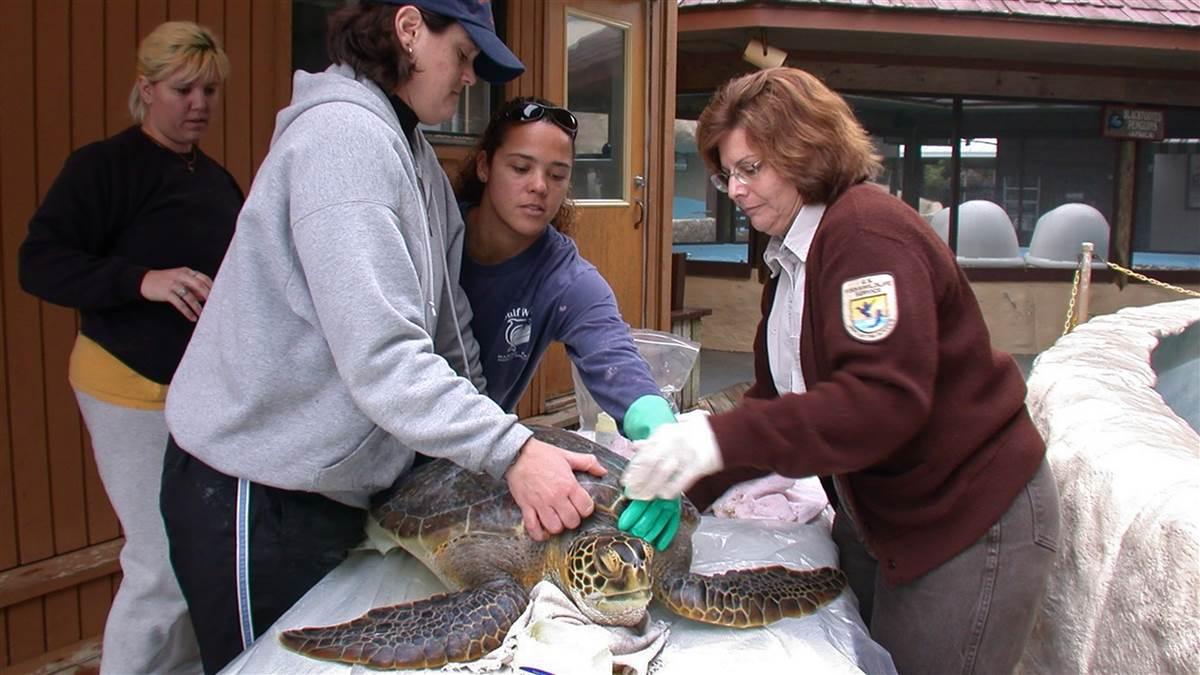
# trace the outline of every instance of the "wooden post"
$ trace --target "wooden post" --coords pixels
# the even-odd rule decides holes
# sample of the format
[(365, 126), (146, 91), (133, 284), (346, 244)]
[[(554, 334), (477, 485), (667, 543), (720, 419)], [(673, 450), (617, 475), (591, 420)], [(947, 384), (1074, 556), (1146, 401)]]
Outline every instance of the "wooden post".
[(1090, 289), (1090, 280), (1094, 246), (1093, 242), (1083, 242), (1081, 246), (1079, 276), (1080, 280), (1076, 305), (1076, 325), (1088, 321)]
[[(1135, 196), (1137, 141), (1131, 140), (1120, 141), (1118, 167), (1116, 179), (1117, 197), (1109, 259), (1128, 268), (1132, 268), (1132, 230), (1134, 214), (1134, 200)], [(1118, 273), (1115, 278), (1118, 289), (1124, 289), (1128, 278)]]

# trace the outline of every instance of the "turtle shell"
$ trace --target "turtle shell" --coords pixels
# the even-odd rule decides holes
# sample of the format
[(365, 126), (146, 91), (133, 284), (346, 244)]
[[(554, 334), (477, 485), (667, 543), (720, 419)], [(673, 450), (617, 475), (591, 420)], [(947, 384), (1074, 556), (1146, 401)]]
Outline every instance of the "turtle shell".
[(597, 505), (593, 513), (579, 527), (538, 543), (525, 534), (522, 515), (503, 480), (465, 470), (446, 460), (436, 460), (412, 470), (374, 501), (371, 521), (433, 571), (453, 592), (372, 610), (357, 619), (340, 624), (284, 630), (279, 640), (291, 650), (316, 658), (380, 668), (429, 668), (478, 658), (500, 645), (509, 628), (528, 604), (530, 590), (542, 579), (552, 580), (590, 620), (607, 625), (633, 626), (644, 618), (651, 595), (675, 614), (711, 624), (742, 628), (764, 625), (784, 617), (806, 616), (837, 596), (846, 584), (846, 576), (838, 569), (796, 570), (777, 565), (705, 575), (690, 572), (691, 537), (700, 520), (696, 509), (684, 499), (676, 541), (664, 552), (616, 529), (616, 518), (628, 503), (618, 483), (625, 459), (573, 433), (551, 428), (534, 428), (536, 438), (562, 448), (596, 455), (609, 472), (604, 477), (576, 474)]
[[(526, 539), (531, 545), (535, 543), (525, 534), (521, 512), (510, 493), (506, 482), (485, 473), (472, 472), (446, 459), (436, 459), (420, 466), (404, 475), (389, 489), (376, 496), (371, 507), (371, 516), (390, 536), (419, 557), (464, 534), (497, 534)], [(530, 427), (537, 439), (570, 451), (594, 454), (608, 471), (603, 478), (580, 472), (575, 475), (596, 504), (594, 512), (580, 527), (567, 533), (572, 535), (591, 531), (597, 528), (616, 528), (616, 518), (628, 503), (618, 482), (627, 460), (608, 449), (577, 434), (556, 427)], [(688, 533), (699, 524), (699, 513), (686, 500), (681, 519), (681, 532)]]

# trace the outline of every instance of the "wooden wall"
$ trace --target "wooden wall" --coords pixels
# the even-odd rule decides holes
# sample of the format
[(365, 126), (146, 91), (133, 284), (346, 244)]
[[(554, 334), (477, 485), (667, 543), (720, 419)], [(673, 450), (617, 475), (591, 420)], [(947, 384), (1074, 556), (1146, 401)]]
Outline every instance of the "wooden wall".
[(141, 38), (161, 22), (172, 19), (194, 20), (211, 28), (224, 42), (233, 67), (219, 108), (201, 145), (206, 152), (225, 165), (246, 190), (267, 149), (277, 110), (290, 98), (291, 6), (290, 0), (4, 0), (0, 2), (0, 167), (0, 503), (0, 667), (31, 662), (99, 634), (119, 579), (120, 530), (100, 483), (66, 375), (67, 358), (76, 330), (75, 312), (41, 302), (23, 292), (17, 283), (16, 255), (32, 213), (72, 149), (115, 133), (131, 125), (125, 102), (133, 83), (136, 48)]
[[(83, 654), (93, 656), (119, 579), (120, 530), (97, 474), (86, 433), (66, 377), (67, 359), (77, 328), (74, 311), (41, 302), (19, 289), (15, 257), (31, 215), (73, 149), (116, 133), (131, 124), (125, 103), (133, 83), (136, 48), (142, 36), (166, 19), (190, 19), (212, 28), (223, 41), (233, 66), (218, 109), (201, 144), (205, 152), (226, 166), (246, 190), (267, 150), (277, 110), (290, 100), (292, 0), (0, 0), (0, 193), (0, 671), (62, 667)], [(529, 74), (506, 86), (505, 95), (545, 95), (546, 0), (508, 0), (508, 41), (529, 67)], [(651, 77), (655, 127), (665, 140), (673, 122), (673, 60), (676, 13), (674, 2), (652, 2)], [(648, 219), (660, 228), (670, 210), (670, 154), (657, 139), (650, 171), (659, 176)], [(650, 323), (666, 327), (664, 258), (649, 265)], [(446, 144), (435, 148), (446, 169), (453, 172), (470, 147)], [(661, 258), (669, 234), (657, 229), (650, 254)], [(518, 411), (523, 417), (547, 412), (529, 396)]]

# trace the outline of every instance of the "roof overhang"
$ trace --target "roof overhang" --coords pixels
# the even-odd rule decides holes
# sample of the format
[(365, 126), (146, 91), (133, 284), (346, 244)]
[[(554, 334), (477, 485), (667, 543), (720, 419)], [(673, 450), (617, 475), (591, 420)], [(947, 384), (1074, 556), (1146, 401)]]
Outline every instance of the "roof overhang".
[(858, 55), (893, 56), (912, 63), (927, 59), (952, 59), (956, 61), (1009, 62), (1047, 66), (1105, 67), (1126, 70), (1154, 70), (1200, 77), (1200, 29), (1054, 20), (947, 12), (810, 5), (725, 4), (684, 8), (678, 14), (678, 48), (681, 53), (739, 52), (765, 29), (767, 42), (792, 54), (818, 54), (826, 58), (846, 58)]

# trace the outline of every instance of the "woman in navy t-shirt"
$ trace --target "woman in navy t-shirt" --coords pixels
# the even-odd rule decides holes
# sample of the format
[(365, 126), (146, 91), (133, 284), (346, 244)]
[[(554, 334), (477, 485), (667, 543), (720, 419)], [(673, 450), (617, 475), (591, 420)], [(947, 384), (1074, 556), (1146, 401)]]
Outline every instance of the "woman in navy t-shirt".
[[(547, 348), (554, 340), (563, 343), (583, 382), (600, 407), (616, 420), (626, 436), (637, 441), (662, 424), (676, 421), (670, 404), (665, 400), (634, 343), (628, 324), (621, 317), (613, 292), (598, 270), (581, 256), (568, 234), (575, 214), (568, 198), (578, 121), (572, 113), (539, 98), (517, 98), (504, 105), (493, 118), (458, 178), (457, 190), (466, 223), (466, 242), (461, 279), (473, 312), (471, 327), (478, 343), (489, 395), (506, 410), (513, 411)], [(665, 549), (678, 524), (678, 500), (633, 503), (621, 517), (621, 527)]]

